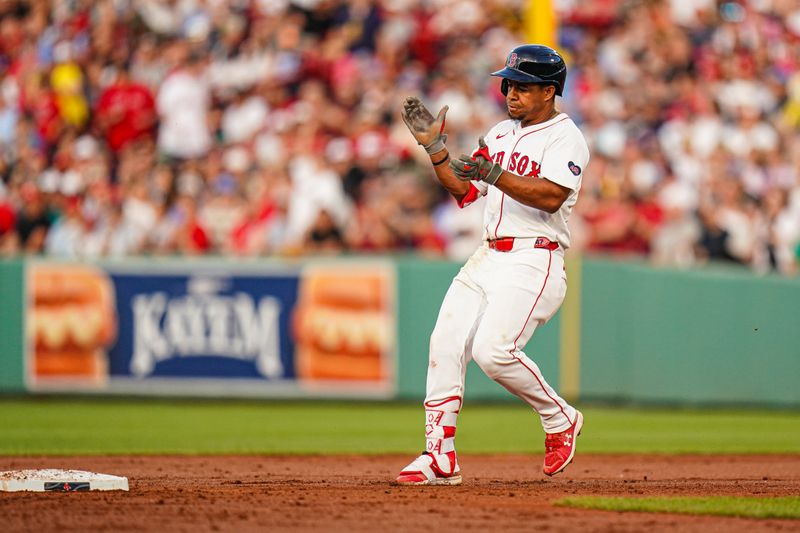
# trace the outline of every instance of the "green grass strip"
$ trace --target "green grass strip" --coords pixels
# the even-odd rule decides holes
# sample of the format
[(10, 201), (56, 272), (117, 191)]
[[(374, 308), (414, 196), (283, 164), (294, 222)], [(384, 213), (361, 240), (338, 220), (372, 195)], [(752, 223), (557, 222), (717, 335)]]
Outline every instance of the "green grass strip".
[[(238, 401), (99, 398), (40, 397), (19, 399), (0, 398), (0, 455), (107, 454), (354, 454), (418, 453), (424, 446), (423, 426), (424, 414), (421, 405), (403, 403)], [(800, 412), (584, 408), (585, 426), (578, 443), (578, 453), (800, 453)], [(544, 437), (538, 415), (522, 404), (478, 405), (467, 402), (460, 416), (457, 442), (460, 453), (542, 453)]]
[(729, 497), (725, 496), (705, 497), (663, 497), (641, 498), (582, 496), (565, 498), (554, 502), (558, 506), (609, 511), (670, 513), (700, 515), (711, 515), (754, 518), (800, 519), (800, 497)]

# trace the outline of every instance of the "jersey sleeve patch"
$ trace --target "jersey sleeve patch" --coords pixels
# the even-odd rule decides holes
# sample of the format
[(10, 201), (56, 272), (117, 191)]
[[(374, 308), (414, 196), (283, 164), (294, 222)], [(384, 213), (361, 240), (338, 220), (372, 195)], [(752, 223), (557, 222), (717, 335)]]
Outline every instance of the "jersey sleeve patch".
[(589, 161), (589, 153), (585, 141), (577, 128), (565, 128), (560, 133), (545, 149), (540, 170), (541, 177), (572, 190), (577, 190), (580, 186), (582, 174)]

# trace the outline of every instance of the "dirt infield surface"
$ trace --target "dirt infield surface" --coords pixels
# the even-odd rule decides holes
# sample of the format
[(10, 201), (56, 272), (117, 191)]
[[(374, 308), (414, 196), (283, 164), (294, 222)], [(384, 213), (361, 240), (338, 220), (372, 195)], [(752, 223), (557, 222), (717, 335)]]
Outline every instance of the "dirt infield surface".
[(570, 495), (678, 496), (712, 495), (784, 496), (800, 494), (800, 456), (660, 456), (578, 455), (575, 462), (561, 475), (548, 479), (540, 472), (540, 456), (465, 456), (460, 458), (465, 481), (460, 487), (396, 487), (389, 481), (411, 458), (396, 456), (307, 456), (220, 456), (198, 457), (171, 456), (0, 458), (0, 471), (33, 468), (78, 469), (127, 476), (130, 481), (130, 493), (0, 493), (0, 530), (5, 531), (313, 531), (317, 533), (332, 531), (623, 531), (800, 531), (800, 520), (769, 520), (592, 511), (553, 507), (551, 502)]

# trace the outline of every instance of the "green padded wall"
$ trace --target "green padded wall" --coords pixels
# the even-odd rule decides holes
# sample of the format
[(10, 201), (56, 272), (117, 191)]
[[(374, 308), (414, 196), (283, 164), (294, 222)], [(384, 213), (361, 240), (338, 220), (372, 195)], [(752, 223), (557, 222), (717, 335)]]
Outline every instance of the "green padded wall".
[(657, 269), (646, 265), (594, 258), (583, 260), (581, 346), (581, 397), (585, 399), (615, 399), (650, 402), (723, 404), (765, 404), (800, 405), (800, 280), (775, 277), (758, 277), (748, 270), (719, 267), (688, 271)]

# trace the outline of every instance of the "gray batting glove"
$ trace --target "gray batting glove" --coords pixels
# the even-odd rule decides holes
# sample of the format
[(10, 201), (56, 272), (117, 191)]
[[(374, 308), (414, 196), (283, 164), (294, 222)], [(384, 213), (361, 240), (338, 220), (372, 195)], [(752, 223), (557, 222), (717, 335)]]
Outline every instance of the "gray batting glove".
[(457, 178), (463, 181), (478, 180), (494, 185), (499, 178), (503, 171), (502, 167), (498, 164), (491, 161), (488, 149), (482, 136), (479, 140), (479, 149), (471, 156), (463, 154), (457, 159), (449, 162), (450, 167)]
[(444, 149), (447, 135), (443, 133), (445, 125), (446, 116), (449, 106), (444, 106), (440, 111), (435, 119), (421, 101), (416, 97), (407, 97), (403, 104), (403, 108), (401, 115), (404, 122), (418, 143), (423, 146), (428, 154), (434, 154)]

